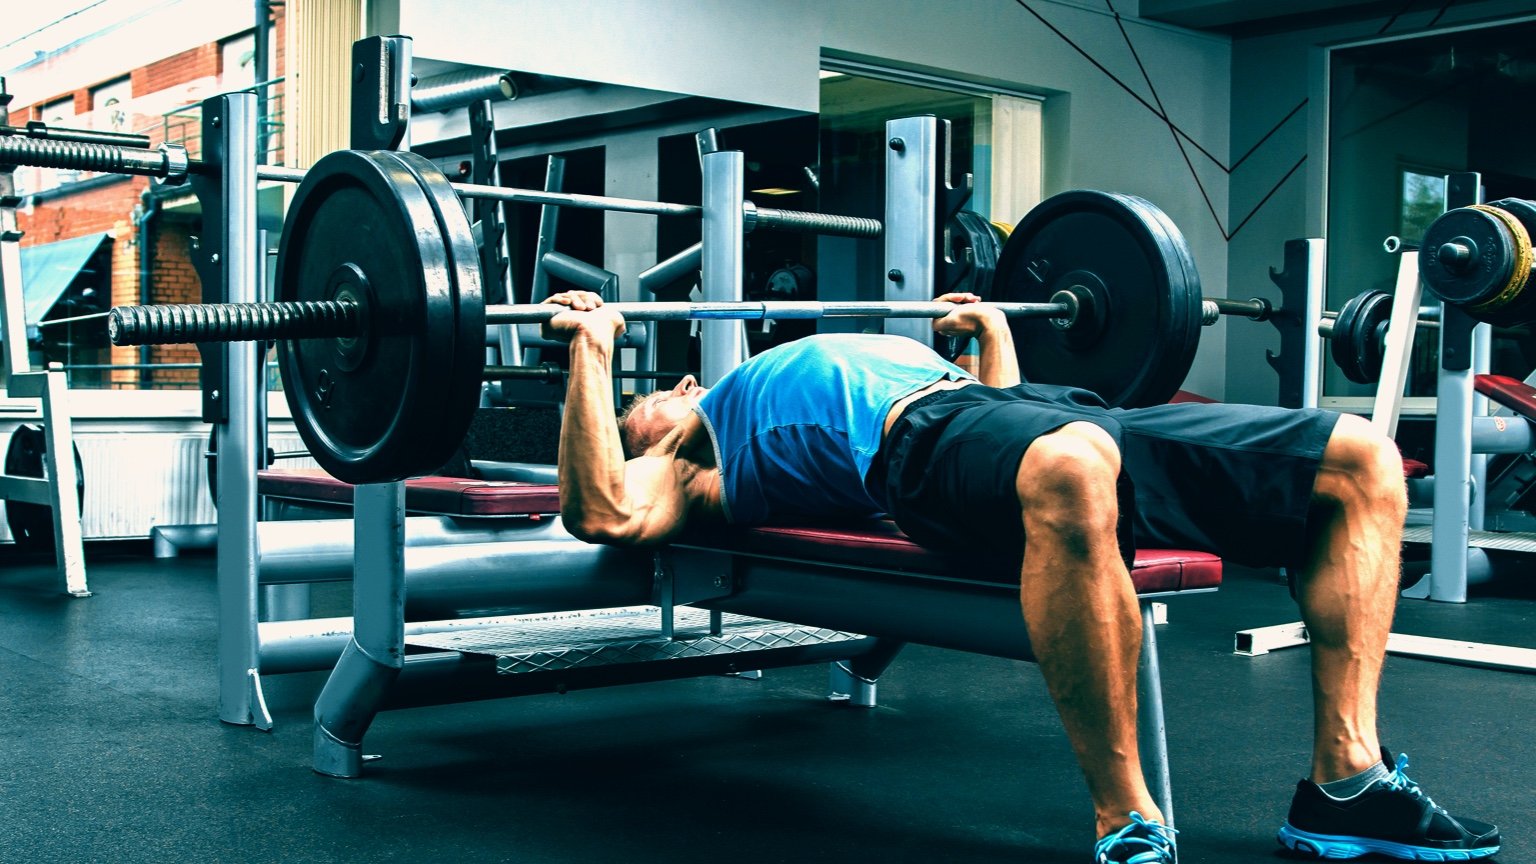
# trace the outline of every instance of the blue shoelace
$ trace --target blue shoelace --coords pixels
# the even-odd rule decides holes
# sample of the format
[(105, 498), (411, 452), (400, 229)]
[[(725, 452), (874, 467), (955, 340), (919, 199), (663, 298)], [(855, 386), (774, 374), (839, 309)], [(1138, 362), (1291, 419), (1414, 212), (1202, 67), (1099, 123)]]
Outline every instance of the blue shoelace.
[(1428, 795), (1424, 793), (1418, 784), (1406, 775), (1406, 770), (1409, 766), (1408, 756), (1404, 753), (1398, 756), (1392, 772), (1389, 776), (1380, 782), (1385, 783), (1388, 788), (1397, 791), (1402, 791), (1414, 798), (1423, 800), (1430, 808), (1437, 811), (1444, 812)]
[[(1115, 832), (1100, 839), (1095, 847), (1095, 864), (1171, 864), (1175, 861), (1174, 840), (1177, 830), (1157, 822), (1148, 820), (1135, 810), (1130, 815), (1131, 823)], [(1108, 856), (1111, 851), (1130, 852), (1129, 857), (1112, 859)]]

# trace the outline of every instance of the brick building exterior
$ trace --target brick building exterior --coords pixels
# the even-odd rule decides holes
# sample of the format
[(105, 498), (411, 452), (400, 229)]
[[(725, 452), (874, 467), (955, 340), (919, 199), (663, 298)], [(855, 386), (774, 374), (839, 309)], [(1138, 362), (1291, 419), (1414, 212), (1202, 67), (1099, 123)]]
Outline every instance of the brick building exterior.
[[(92, 261), (109, 260), (108, 273), (95, 275), (107, 282), (103, 306), (149, 302), (201, 302), (201, 285), (189, 259), (192, 240), (201, 228), (196, 200), (188, 188), (154, 187), (148, 178), (101, 175), (77, 176), (18, 168), (18, 180), (28, 194), (19, 216), (23, 248), (104, 233), (110, 238)], [(108, 110), (116, 129), (148, 135), (153, 147), (166, 140), (185, 145), (194, 157), (200, 155), (200, 121), (196, 108), (167, 117), (171, 110), (209, 95), (252, 85), (248, 70), (226, 69), (232, 50), (252, 41), (253, 29), (246, 29), (64, 93), (17, 93), (8, 118), (12, 126), (63, 117), (59, 125), (99, 129)], [(106, 375), (73, 374), (72, 386), (98, 386), (123, 389), (196, 387), (197, 369), (140, 369), (139, 364), (196, 364), (200, 358), (194, 346), (109, 347), (98, 339), (82, 339), (72, 325), (45, 330), (45, 359), (78, 364), (108, 363), (125, 366)], [(268, 75), (273, 79), (284, 76), (285, 15), (282, 4), (273, 4), (269, 37), (273, 50)], [(270, 123), (269, 155), (281, 155), (281, 116)], [(268, 111), (280, 112), (282, 83), (266, 88)], [(78, 326), (101, 329), (99, 320)], [(110, 104), (96, 104), (111, 90)]]

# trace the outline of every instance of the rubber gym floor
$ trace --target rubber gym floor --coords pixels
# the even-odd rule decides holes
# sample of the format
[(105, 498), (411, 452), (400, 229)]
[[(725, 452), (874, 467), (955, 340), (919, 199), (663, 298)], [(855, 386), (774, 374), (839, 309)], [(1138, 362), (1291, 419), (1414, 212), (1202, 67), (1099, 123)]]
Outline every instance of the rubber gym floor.
[[(1088, 862), (1092, 823), (1088, 799), (1036, 666), (915, 646), (904, 651), (881, 682), (879, 709), (865, 712), (826, 702), (824, 666), (771, 671), (760, 681), (716, 677), (391, 712), (380, 715), (365, 740), (365, 752), (381, 754), (360, 780), (341, 781), (310, 772), (310, 709), (324, 675), (269, 677), (266, 691), (277, 727), (268, 734), (216, 720), (214, 560), (207, 555), (155, 562), (138, 543), (91, 550), (88, 600), (60, 595), (51, 561), (0, 552), (0, 862), (670, 862)], [(1175, 599), (1161, 637), (1182, 864), (1284, 860), (1272, 838), (1308, 760), (1310, 730), (1308, 653), (1300, 648), (1251, 659), (1230, 654), (1233, 630), (1295, 620), (1294, 606), (1274, 574), (1230, 568), (1221, 592)], [(1498, 823), (1505, 833), (1502, 862), (1536, 861), (1536, 762), (1531, 751), (1536, 683), (1531, 675), (1389, 657), (1382, 694), (1383, 740), (1412, 759), (1410, 774), (1447, 808)], [(1397, 632), (1536, 647), (1536, 590), (1495, 584), (1462, 606), (1403, 601)], [(345, 589), (317, 597), (317, 614), (345, 614)]]

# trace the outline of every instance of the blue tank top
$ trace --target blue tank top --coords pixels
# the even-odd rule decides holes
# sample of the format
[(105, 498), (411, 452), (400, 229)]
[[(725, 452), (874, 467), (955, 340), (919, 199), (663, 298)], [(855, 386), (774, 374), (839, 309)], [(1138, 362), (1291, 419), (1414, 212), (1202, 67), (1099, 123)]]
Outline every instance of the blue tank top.
[(943, 379), (972, 379), (970, 375), (911, 338), (865, 334), (822, 334), (799, 339), (758, 354), (727, 374), (701, 400), (696, 409), (710, 432), (720, 473), (725, 517), (735, 524), (761, 524), (805, 517), (869, 517), (886, 509), (865, 490), (864, 478), (881, 444), (884, 421), (892, 406), (906, 395)]

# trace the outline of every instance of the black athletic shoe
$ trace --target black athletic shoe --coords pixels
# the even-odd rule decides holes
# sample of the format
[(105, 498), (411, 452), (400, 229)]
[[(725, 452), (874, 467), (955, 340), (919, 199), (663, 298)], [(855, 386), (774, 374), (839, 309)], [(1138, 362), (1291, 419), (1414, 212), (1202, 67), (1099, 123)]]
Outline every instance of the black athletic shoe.
[(1131, 823), (1097, 841), (1094, 851), (1094, 864), (1176, 864), (1177, 858), (1174, 836), (1178, 831), (1157, 821), (1148, 820), (1135, 810), (1129, 814)]
[(1330, 797), (1310, 780), (1300, 780), (1287, 820), (1276, 837), (1282, 846), (1312, 858), (1351, 859), (1373, 853), (1411, 861), (1467, 861), (1492, 856), (1501, 849), (1498, 828), (1480, 821), (1453, 817), (1437, 805), (1404, 773), (1409, 764), (1404, 754), (1395, 762), (1384, 749), (1383, 762), (1393, 773), (1353, 798), (1341, 801)]

